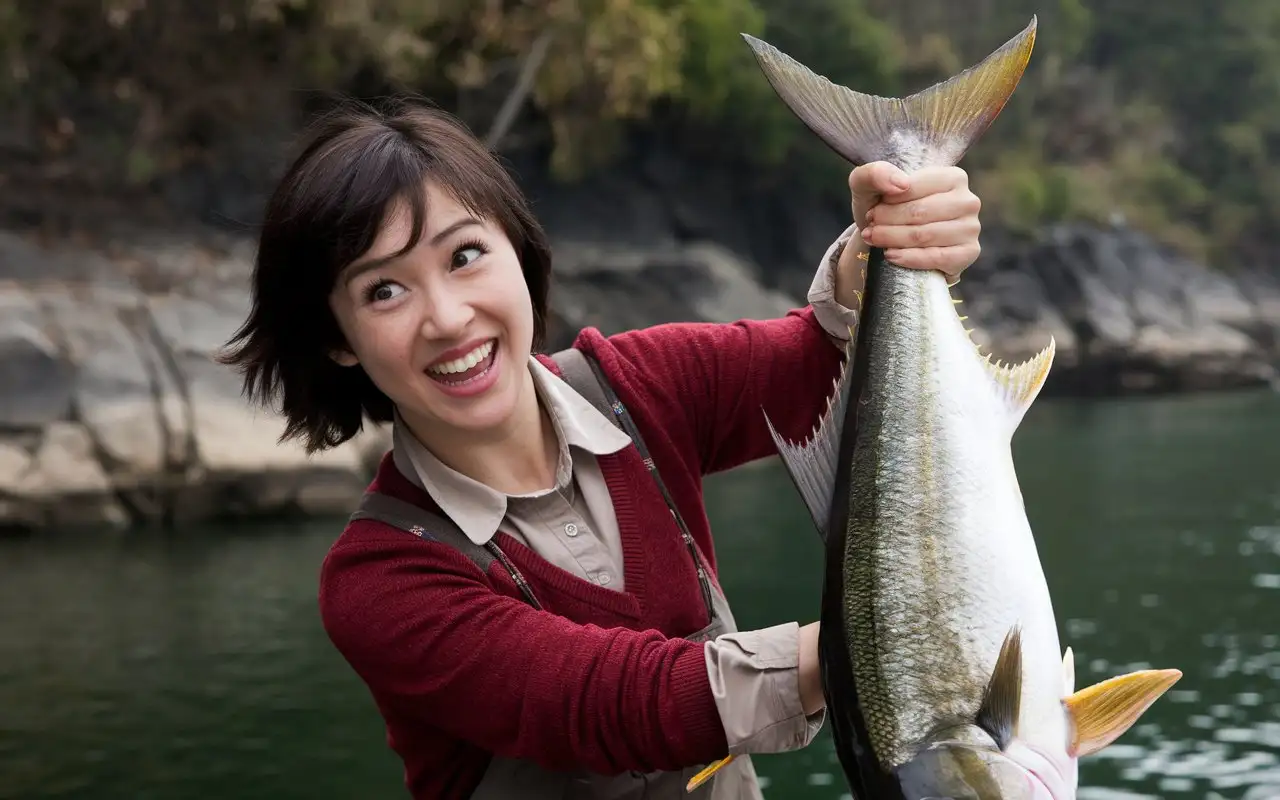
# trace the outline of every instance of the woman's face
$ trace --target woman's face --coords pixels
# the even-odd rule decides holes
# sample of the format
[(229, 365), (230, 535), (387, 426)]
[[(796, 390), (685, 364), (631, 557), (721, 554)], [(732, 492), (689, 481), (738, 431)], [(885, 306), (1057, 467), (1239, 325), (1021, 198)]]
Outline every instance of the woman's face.
[(476, 219), (448, 193), (428, 182), (426, 227), (418, 245), (398, 258), (388, 259), (408, 242), (412, 220), (405, 204), (396, 203), (370, 250), (338, 275), (329, 302), (350, 349), (332, 355), (340, 365), (360, 365), (379, 389), (391, 399), (416, 432), (449, 430), (472, 433), (495, 431), (512, 418), (524, 392), (533, 392), (527, 365), (533, 337), (533, 308), (518, 256), (500, 226), (488, 220)]

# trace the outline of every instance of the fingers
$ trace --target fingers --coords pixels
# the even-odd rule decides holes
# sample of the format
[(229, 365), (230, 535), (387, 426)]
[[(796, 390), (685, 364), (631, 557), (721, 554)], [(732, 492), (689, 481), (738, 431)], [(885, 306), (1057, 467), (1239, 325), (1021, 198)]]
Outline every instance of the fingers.
[[(850, 173), (849, 182), (853, 201), (854, 221), (860, 227), (864, 226), (867, 212), (874, 208), (909, 204), (938, 195), (952, 195), (971, 198), (970, 202), (977, 200), (969, 190), (967, 173), (959, 167), (926, 167), (910, 175), (888, 162), (880, 161), (858, 166)], [(909, 213), (924, 213), (928, 214), (917, 209)], [(977, 213), (975, 207), (970, 213)]]
[(980, 244), (976, 241), (970, 241), (963, 244), (951, 246), (885, 250), (885, 259), (904, 268), (940, 271), (949, 278), (956, 278), (977, 260), (981, 251)]
[[(976, 241), (980, 234), (981, 226), (975, 214), (964, 217), (920, 224), (887, 225), (876, 222), (861, 231), (861, 237), (867, 244), (887, 250), (906, 248), (910, 249), (954, 246)], [(877, 208), (877, 217), (882, 209)]]
[(850, 173), (850, 188), (856, 198), (860, 196), (875, 196), (899, 193), (909, 188), (910, 180), (904, 171), (886, 161), (878, 161), (859, 166)]
[(853, 199), (854, 220), (865, 242), (884, 251), (888, 260), (903, 267), (941, 271), (952, 279), (977, 260), (980, 254), (979, 236), (981, 231), (978, 215), (981, 201), (969, 190), (967, 173), (958, 167), (927, 167), (909, 175), (888, 162), (874, 162), (855, 168), (849, 178)]
[(864, 217), (867, 226), (879, 226), (924, 225), (930, 223), (978, 216), (981, 204), (977, 196), (965, 189), (948, 191), (902, 202), (897, 198), (886, 199), (867, 211)]
[(968, 174), (961, 168), (954, 166), (950, 167), (925, 167), (906, 178), (910, 185), (906, 189), (892, 194), (885, 192), (884, 202), (898, 204), (908, 202), (932, 195), (968, 189)]
[(849, 182), (851, 190), (854, 222), (860, 229), (865, 223), (865, 216), (868, 210), (876, 205), (886, 195), (898, 195), (910, 186), (908, 177), (902, 170), (887, 162), (881, 161), (859, 166), (850, 173)]

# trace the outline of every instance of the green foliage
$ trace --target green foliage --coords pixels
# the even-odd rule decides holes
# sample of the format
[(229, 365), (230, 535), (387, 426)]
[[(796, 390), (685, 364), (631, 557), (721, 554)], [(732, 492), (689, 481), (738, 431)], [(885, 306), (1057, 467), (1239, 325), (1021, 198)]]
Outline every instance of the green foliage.
[[(541, 147), (556, 174), (567, 180), (626, 156), (627, 128), (661, 125), (699, 148), (754, 170), (763, 182), (843, 194), (846, 167), (777, 100), (739, 34), (756, 34), (837, 82), (878, 94), (904, 96), (976, 62), (1038, 14), (1041, 27), (1030, 70), (1001, 118), (963, 163), (984, 201), (984, 221), (1029, 231), (1053, 221), (1124, 219), (1197, 256), (1268, 252), (1280, 243), (1280, 166), (1273, 165), (1280, 125), (1280, 4), (1239, 0), (843, 0), (104, 0), (0, 0), (0, 99), (11, 112), (10, 145), (0, 169), (9, 180), (26, 169), (40, 180), (108, 193), (153, 182), (211, 158), (221, 142), (297, 124), (301, 91), (376, 93), (399, 90), (425, 93), (485, 133), (523, 71), (533, 76), (520, 121), (503, 147)], [(540, 65), (529, 57), (548, 43)]]

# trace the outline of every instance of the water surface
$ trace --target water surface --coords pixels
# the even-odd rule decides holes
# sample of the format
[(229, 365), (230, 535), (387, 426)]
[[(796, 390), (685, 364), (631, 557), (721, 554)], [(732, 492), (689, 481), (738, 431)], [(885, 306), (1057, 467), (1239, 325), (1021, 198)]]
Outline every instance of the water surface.
[[(54, 535), (0, 543), (0, 798), (128, 800), (402, 798), (399, 763), (386, 747), (381, 723), (364, 688), (332, 649), (318, 623), (315, 600), (317, 567), (341, 521), (197, 527), (179, 537)], [(1041, 401), (1033, 408), (1014, 442), (1019, 473), (1066, 642), (1076, 650), (1078, 686), (1143, 666), (1178, 667), (1186, 677), (1118, 743), (1082, 763), (1082, 800), (1261, 800), (1280, 797), (1280, 398), (1268, 393), (1085, 404)], [(724, 583), (743, 627), (816, 618), (820, 586), (818, 541), (779, 466), (718, 475), (707, 487)], [(804, 752), (756, 758), (771, 800), (844, 798), (846, 791), (826, 732)]]

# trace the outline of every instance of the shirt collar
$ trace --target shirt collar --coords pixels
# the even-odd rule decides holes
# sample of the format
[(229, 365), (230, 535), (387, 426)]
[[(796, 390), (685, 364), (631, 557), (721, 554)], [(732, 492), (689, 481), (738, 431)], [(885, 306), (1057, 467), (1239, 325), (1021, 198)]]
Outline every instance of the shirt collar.
[(491, 488), (447, 466), (432, 454), (412, 433), (397, 411), (393, 424), (393, 460), (400, 471), (412, 482), (425, 490), (472, 542), (482, 546), (493, 537), (506, 514), (510, 498), (536, 497), (568, 488), (572, 482), (573, 466), (571, 448), (577, 448), (597, 456), (618, 452), (630, 444), (631, 439), (576, 391), (531, 355), (528, 365), (539, 400), (548, 411), (553, 425), (559, 451), (555, 487), (526, 495), (508, 495)]

